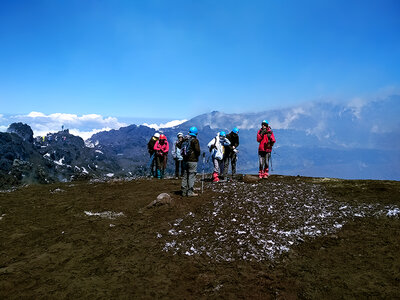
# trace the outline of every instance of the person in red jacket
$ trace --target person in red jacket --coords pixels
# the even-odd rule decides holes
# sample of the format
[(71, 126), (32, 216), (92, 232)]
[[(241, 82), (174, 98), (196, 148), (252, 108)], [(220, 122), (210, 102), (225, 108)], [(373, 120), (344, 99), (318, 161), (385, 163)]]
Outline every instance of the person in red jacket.
[(166, 165), (167, 165), (167, 160), (169, 149), (169, 144), (165, 135), (161, 133), (159, 140), (157, 141), (156, 142), (154, 146), (156, 162), (156, 177), (160, 179), (164, 177)]
[(259, 157), (259, 178), (267, 178), (269, 175), (269, 162), (271, 155), (272, 147), (276, 141), (273, 132), (269, 126), (268, 121), (264, 120), (261, 125), (261, 129), (257, 133), (257, 142), (259, 142), (259, 147), (258, 151)]

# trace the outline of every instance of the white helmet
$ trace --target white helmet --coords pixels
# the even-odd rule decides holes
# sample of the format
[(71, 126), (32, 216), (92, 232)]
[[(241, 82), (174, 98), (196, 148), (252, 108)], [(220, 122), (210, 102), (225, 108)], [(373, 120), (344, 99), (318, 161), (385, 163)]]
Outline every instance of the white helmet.
[(160, 133), (156, 132), (154, 135), (154, 137), (159, 138), (160, 138)]
[(183, 137), (184, 136), (182, 132), (179, 132), (177, 135), (178, 139), (180, 137)]

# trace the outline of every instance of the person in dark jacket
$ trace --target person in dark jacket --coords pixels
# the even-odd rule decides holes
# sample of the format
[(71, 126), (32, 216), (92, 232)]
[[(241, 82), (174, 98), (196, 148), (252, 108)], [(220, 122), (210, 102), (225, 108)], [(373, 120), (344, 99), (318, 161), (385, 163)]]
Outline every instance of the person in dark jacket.
[(238, 152), (237, 148), (239, 145), (239, 135), (238, 137), (239, 129), (236, 127), (232, 128), (234, 129), (225, 137), (230, 141), (230, 145), (225, 147), (224, 160), (224, 170), (223, 174), (224, 178), (226, 178), (228, 173), (229, 163), (231, 163), (232, 175), (233, 178), (236, 173), (237, 153)]
[(181, 148), (183, 152), (184, 152), (184, 144), (186, 139), (189, 146), (187, 150), (187, 153), (183, 153), (183, 159), (184, 173), (182, 179), (181, 187), (182, 195), (190, 197), (194, 196), (198, 196), (198, 194), (194, 193), (194, 187), (195, 179), (197, 171), (197, 167), (198, 159), (201, 153), (200, 148), (199, 140), (197, 139), (198, 129), (195, 127), (191, 127), (189, 131), (189, 135), (182, 141)]
[(257, 133), (257, 140), (259, 143), (259, 147), (258, 151), (259, 157), (259, 178), (267, 178), (269, 175), (269, 161), (271, 156), (272, 148), (276, 140), (270, 126), (266, 120), (261, 123), (262, 127)]
[(157, 131), (150, 139), (147, 145), (149, 156), (150, 154), (150, 172), (151, 172), (150, 176), (155, 176), (155, 167), (156, 163), (154, 146), (159, 139), (160, 137), (160, 135)]

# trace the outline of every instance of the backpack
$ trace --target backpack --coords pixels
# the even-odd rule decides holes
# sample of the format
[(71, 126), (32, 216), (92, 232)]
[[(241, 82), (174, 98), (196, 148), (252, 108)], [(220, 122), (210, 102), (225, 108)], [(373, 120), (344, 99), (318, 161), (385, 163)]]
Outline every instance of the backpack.
[(185, 137), (183, 141), (182, 140), (181, 149), (181, 154), (184, 160), (187, 160), (189, 157), (192, 151), (191, 146), (192, 137)]

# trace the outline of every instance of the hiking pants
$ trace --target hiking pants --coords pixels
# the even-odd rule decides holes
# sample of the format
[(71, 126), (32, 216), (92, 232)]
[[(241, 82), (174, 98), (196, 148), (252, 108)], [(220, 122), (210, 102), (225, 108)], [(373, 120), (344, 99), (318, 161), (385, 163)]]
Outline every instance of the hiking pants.
[(165, 155), (159, 156), (161, 155), (156, 155), (156, 176), (159, 178), (164, 176), (165, 170), (167, 163), (167, 156)]
[(266, 169), (269, 170), (269, 161), (271, 156), (271, 152), (265, 152), (259, 151), (259, 170), (262, 171)]
[(229, 166), (229, 162), (231, 162), (232, 175), (233, 177), (236, 173), (237, 153), (236, 155), (236, 153), (232, 151), (231, 153), (224, 158), (224, 167), (223, 176), (226, 177), (228, 173)]
[(184, 164), (183, 160), (181, 160), (175, 159), (175, 177), (179, 177), (179, 175), (182, 177), (184, 173), (184, 167), (183, 163)]
[(224, 162), (223, 160), (219, 160), (215, 158), (213, 158), (213, 164), (214, 168), (213, 172), (215, 173), (215, 172), (220, 175), (222, 175), (222, 174), (224, 170)]
[(189, 162), (185, 161), (183, 162), (184, 170), (181, 186), (182, 193), (183, 197), (194, 193), (194, 187), (195, 179), (197, 171), (197, 162)]
[(150, 159), (151, 159), (154, 153), (154, 156), (150, 164), (150, 170), (151, 174), (149, 175), (154, 176), (156, 175), (156, 169), (155, 171), (156, 163), (156, 158), (154, 152), (150, 153), (149, 151)]

